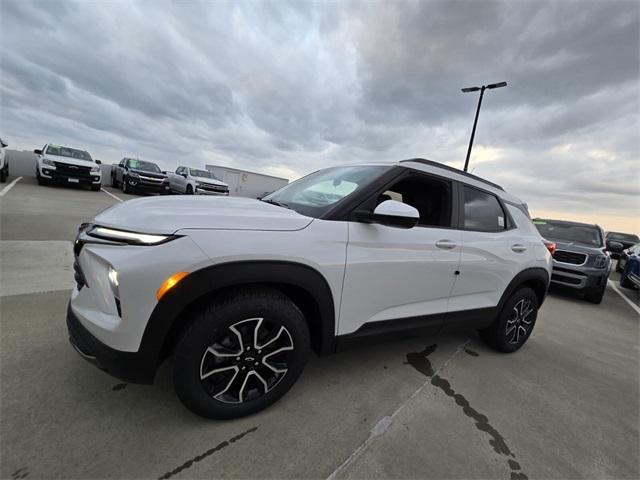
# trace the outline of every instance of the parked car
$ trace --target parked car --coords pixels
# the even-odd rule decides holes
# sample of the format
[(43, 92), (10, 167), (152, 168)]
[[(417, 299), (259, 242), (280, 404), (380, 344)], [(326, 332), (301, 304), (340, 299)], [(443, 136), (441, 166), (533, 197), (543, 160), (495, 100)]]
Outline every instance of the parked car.
[(117, 188), (121, 186), (123, 193), (134, 193), (138, 192), (157, 193), (165, 194), (169, 192), (169, 184), (167, 176), (160, 168), (157, 164), (143, 160), (125, 157), (116, 165), (112, 165), (111, 174), (111, 186)]
[(220, 180), (207, 170), (199, 169), (183, 166), (179, 166), (174, 173), (167, 173), (170, 189), (173, 192), (187, 194), (229, 195), (229, 189), (228, 184)]
[(520, 200), (495, 184), (453, 168), (417, 158), (393, 164), (364, 164), (324, 169), (308, 175), (259, 200), (242, 197), (158, 197), (132, 200), (107, 209), (81, 227), (75, 244), (75, 285), (66, 317), (71, 341), (81, 356), (127, 382), (152, 383), (159, 363), (172, 354), (174, 385), (180, 400), (195, 413), (211, 418), (232, 418), (260, 411), (284, 395), (300, 376), (311, 349), (324, 356), (357, 341), (410, 332), (428, 333), (465, 325), (477, 329), (489, 346), (506, 353), (520, 349), (531, 334), (551, 277), (551, 256)]
[(616, 272), (622, 272), (624, 271), (629, 258), (632, 255), (636, 255), (640, 254), (640, 243), (636, 243), (636, 244), (622, 251), (618, 259), (616, 266)]
[(0, 182), (5, 183), (8, 176), (8, 160), (5, 149), (8, 145), (0, 138)]
[(86, 151), (54, 144), (45, 144), (43, 148), (34, 150), (37, 156), (36, 163), (36, 176), (39, 185), (47, 185), (53, 183), (87, 186), (96, 191), (100, 191), (102, 175), (99, 160), (93, 160), (90, 154)]
[(553, 256), (553, 273), (551, 277), (551, 283), (575, 289), (583, 293), (586, 300), (597, 304), (601, 302), (605, 292), (611, 264), (611, 259), (605, 250), (603, 230), (597, 225), (568, 221), (535, 218), (533, 222), (542, 236), (542, 237), (555, 243), (556, 247)]
[(634, 289), (640, 287), (640, 252), (636, 252), (630, 255), (620, 279), (620, 285), (625, 288)]
[(623, 250), (631, 247), (640, 241), (640, 239), (637, 235), (617, 232), (607, 232), (605, 236), (606, 247), (613, 258), (619, 258)]

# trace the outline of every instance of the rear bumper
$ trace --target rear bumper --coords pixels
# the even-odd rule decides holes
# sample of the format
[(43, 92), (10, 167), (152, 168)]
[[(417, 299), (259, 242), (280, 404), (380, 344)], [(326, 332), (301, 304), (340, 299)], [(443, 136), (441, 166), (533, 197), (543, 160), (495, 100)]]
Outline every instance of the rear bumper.
[(143, 354), (136, 352), (124, 352), (113, 349), (102, 343), (95, 337), (82, 325), (69, 304), (66, 319), (70, 343), (82, 358), (115, 377), (126, 382), (145, 384), (153, 383), (155, 372), (155, 363), (153, 358), (146, 358)]

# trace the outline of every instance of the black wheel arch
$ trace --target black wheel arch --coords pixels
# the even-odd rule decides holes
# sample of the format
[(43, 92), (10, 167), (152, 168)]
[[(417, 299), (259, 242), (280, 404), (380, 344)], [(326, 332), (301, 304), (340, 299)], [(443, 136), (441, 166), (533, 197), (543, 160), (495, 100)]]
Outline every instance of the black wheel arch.
[(303, 313), (309, 325), (313, 349), (320, 355), (326, 355), (335, 351), (335, 310), (333, 296), (329, 286), (323, 275), (313, 268), (299, 263), (283, 261), (243, 261), (213, 265), (191, 273), (162, 297), (152, 312), (144, 332), (139, 352), (142, 356), (157, 366), (165, 358), (169, 355), (188, 323), (189, 312), (215, 295), (223, 295), (225, 291), (244, 287), (262, 285), (277, 289), (289, 297)]
[(514, 277), (508, 285), (503, 294), (497, 307), (498, 311), (501, 311), (504, 305), (514, 292), (521, 287), (525, 286), (530, 288), (535, 292), (538, 302), (538, 306), (542, 305), (546, 297), (550, 281), (549, 275), (546, 269), (538, 267), (534, 267), (523, 270)]

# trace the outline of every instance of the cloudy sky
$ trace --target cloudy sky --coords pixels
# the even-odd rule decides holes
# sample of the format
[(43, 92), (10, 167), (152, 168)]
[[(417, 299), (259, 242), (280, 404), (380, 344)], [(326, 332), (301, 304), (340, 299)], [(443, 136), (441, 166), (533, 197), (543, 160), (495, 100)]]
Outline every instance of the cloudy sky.
[(48, 141), (86, 148), (97, 158), (112, 163), (127, 155), (156, 161), (166, 169), (179, 164), (221, 164), (294, 178), (321, 167), (343, 163), (424, 157), (462, 168), (478, 95), (460, 93), (462, 87), (507, 80), (509, 87), (486, 93), (471, 162), (473, 173), (497, 182), (529, 203), (533, 214), (596, 221), (608, 228), (639, 232), (640, 162), (640, 3), (635, 1), (559, 2), (429, 2), (198, 2), (116, 1), (79, 2), (2, 0), (0, 4), (0, 133), (14, 148), (34, 149)]

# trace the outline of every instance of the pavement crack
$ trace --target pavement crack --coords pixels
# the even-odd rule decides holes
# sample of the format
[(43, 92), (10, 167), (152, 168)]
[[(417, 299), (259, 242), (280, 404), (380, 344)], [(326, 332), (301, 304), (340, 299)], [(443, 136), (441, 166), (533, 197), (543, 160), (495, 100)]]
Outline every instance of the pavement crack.
[(257, 430), (259, 428), (256, 426), (245, 431), (220, 443), (214, 447), (196, 456), (170, 471), (159, 477), (159, 480), (167, 479), (191, 467), (195, 463), (199, 462), (206, 458), (223, 449), (247, 435)]
[[(507, 464), (511, 471), (511, 480), (528, 480), (527, 474), (522, 473), (519, 463), (514, 460), (515, 455), (507, 444), (500, 432), (491, 425), (487, 416), (481, 413), (471, 406), (468, 400), (461, 394), (455, 391), (450, 382), (434, 371), (427, 356), (435, 350), (435, 345), (432, 345), (419, 352), (411, 352), (406, 355), (407, 361), (405, 364), (408, 364), (428, 377), (432, 385), (438, 388), (454, 401), (462, 410), (467, 417), (473, 420), (477, 429), (485, 433), (490, 437), (489, 443), (495, 452), (499, 455), (507, 457)], [(470, 349), (463, 347), (465, 352), (470, 353)], [(477, 356), (477, 352), (472, 352)]]
[[(327, 478), (327, 480), (335, 480), (339, 474), (364, 453), (369, 446), (378, 438), (384, 434), (393, 423), (394, 418), (404, 409), (408, 402), (421, 393), (426, 387), (430, 385), (430, 381), (428, 380), (418, 387), (391, 415), (383, 417), (370, 431), (368, 438), (362, 443), (346, 458), (344, 462), (335, 469)], [(417, 365), (421, 364), (425, 370), (423, 373), (429, 377), (435, 374), (447, 366), (452, 359), (467, 345), (472, 341), (468, 339), (456, 348), (456, 349), (438, 369), (434, 371), (430, 361), (422, 362), (422, 359), (425, 358), (436, 350), (437, 344), (430, 345), (420, 352), (407, 355), (408, 364), (413, 359)], [(412, 355), (411, 359), (408, 355)]]

